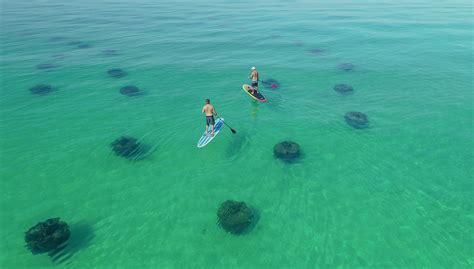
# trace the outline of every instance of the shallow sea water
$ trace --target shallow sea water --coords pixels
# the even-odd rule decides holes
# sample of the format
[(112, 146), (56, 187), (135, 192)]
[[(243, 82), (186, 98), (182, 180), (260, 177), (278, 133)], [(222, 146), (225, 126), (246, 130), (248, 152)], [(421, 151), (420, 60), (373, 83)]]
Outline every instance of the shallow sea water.
[[(0, 180), (0, 267), (5, 268), (445, 268), (470, 268), (474, 267), (473, 110), (473, 40), (472, 3), (468, 1), (288, 1), (94, 1), (22, 0), (1, 2)], [(71, 224), (71, 242), (54, 260), (44, 255), (33, 255), (24, 247), (24, 232), (38, 222), (57, 216)], [(216, 214), (219, 204), (228, 199), (244, 201), (258, 212), (258, 220), (247, 234), (237, 237), (218, 228)], [(218, 112), (238, 134), (225, 129), (204, 149), (195, 147), (206, 123), (200, 113), (204, 99), (210, 97)], [(279, 89), (264, 89), (268, 103), (255, 103), (241, 89), (251, 66), (257, 66), (263, 79), (274, 78), (281, 82)], [(132, 162), (112, 154), (110, 143), (122, 135), (134, 136), (150, 148), (144, 159)], [(300, 144), (303, 156), (295, 163), (288, 164), (273, 158), (273, 145), (288, 139)], [(343, 120), (346, 111), (361, 111), (369, 117), (369, 129), (354, 129)], [(130, 97), (119, 94), (120, 87), (134, 84), (145, 91), (142, 96)], [(55, 91), (42, 96), (29, 93), (31, 86), (50, 83)], [(341, 82), (354, 86), (354, 94), (342, 95), (332, 89)], [(112, 68), (123, 68), (128, 75), (114, 79), (105, 73)], [(336, 68), (340, 63), (351, 63), (356, 67), (347, 73)], [(38, 64), (54, 64), (52, 69), (36, 69)], [(103, 50), (116, 50), (108, 56)]]

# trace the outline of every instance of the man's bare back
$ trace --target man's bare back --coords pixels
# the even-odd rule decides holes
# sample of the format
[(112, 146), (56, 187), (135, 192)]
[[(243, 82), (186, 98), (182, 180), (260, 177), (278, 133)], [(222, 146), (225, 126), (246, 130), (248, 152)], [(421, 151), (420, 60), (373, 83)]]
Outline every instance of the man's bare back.
[(207, 104), (203, 107), (202, 112), (207, 116), (212, 116), (216, 114), (214, 108), (211, 104)]
[(215, 135), (214, 134), (214, 126), (215, 122), (214, 120), (214, 116), (217, 116), (217, 113), (214, 108), (211, 104), (209, 99), (206, 99), (205, 104), (202, 109), (202, 113), (205, 113), (206, 117), (206, 127), (205, 131), (206, 135), (208, 132), (208, 128), (211, 128), (211, 136)]
[(252, 81), (258, 81), (259, 79), (259, 72), (258, 74), (257, 70), (253, 70), (251, 74), (251, 77)]

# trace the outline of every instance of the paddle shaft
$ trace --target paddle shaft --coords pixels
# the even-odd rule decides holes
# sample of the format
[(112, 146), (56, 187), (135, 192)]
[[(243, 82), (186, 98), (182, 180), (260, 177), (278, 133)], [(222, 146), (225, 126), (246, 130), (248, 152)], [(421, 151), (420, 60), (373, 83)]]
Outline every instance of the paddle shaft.
[(231, 130), (231, 132), (235, 134), (236, 133), (235, 129), (234, 129), (228, 125), (225, 121), (224, 119), (223, 123)]
[(258, 81), (268, 85), (272, 85), (270, 86), (274, 89), (278, 88), (278, 85), (275, 83), (271, 83), (266, 81), (258, 80)]
[(268, 82), (266, 81), (258, 80), (258, 81), (266, 84), (270, 85), (274, 86), (272, 85), (279, 86), (275, 83)]

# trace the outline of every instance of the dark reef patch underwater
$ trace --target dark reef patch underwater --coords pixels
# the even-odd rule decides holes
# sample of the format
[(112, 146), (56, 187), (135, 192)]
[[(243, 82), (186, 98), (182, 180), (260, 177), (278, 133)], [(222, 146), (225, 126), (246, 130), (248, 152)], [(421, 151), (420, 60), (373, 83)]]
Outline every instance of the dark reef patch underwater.
[(274, 146), (274, 156), (277, 158), (282, 160), (286, 162), (293, 162), (299, 159), (299, 158), (301, 154), (300, 150), (300, 146), (296, 142), (290, 141), (284, 141), (279, 143)]
[(244, 202), (240, 202), (228, 200), (221, 204), (219, 208), (217, 213), (218, 219), (218, 223), (224, 230), (228, 232), (236, 235), (240, 235), (244, 233), (251, 226), (254, 216), (252, 211)]
[(82, 43), (77, 46), (77, 47), (83, 49), (92, 47), (91, 46), (91, 45), (86, 43)]
[(54, 218), (38, 223), (29, 229), (25, 234), (25, 240), (27, 248), (34, 254), (39, 254), (49, 252), (54, 250), (59, 247), (69, 239), (70, 233), (69, 227), (67, 223), (58, 219), (60, 218)]
[(113, 68), (115, 69), (110, 69), (107, 71), (108, 75), (112, 77), (119, 78), (123, 77), (127, 75), (127, 73), (121, 69), (117, 68)]
[(51, 59), (52, 58), (55, 60), (62, 60), (66, 58), (67, 56), (66, 54), (62, 53), (58, 53), (51, 55)]
[(118, 50), (113, 49), (106, 49), (102, 51), (102, 54), (105, 56), (117, 56), (121, 54), (117, 51)]
[(41, 95), (45, 95), (51, 93), (53, 90), (52, 86), (47, 84), (40, 84), (36, 85), (31, 88), (30, 87), (30, 92), (33, 94)]
[(349, 63), (344, 63), (340, 64), (336, 67), (338, 67), (338, 69), (345, 71), (351, 71), (356, 67), (353, 64)]
[(82, 48), (80, 49), (89, 48), (91, 47), (91, 45), (83, 41), (70, 41), (72, 42), (68, 42), (67, 45), (73, 46), (77, 46), (77, 48)]
[(126, 95), (131, 97), (141, 95), (143, 93), (139, 88), (135, 86), (130, 85), (121, 88), (120, 91), (121, 94)]
[(354, 90), (352, 86), (345, 84), (338, 84), (334, 86), (334, 90), (339, 93), (345, 95), (353, 93)]
[(315, 48), (314, 48), (309, 50), (310, 53), (315, 55), (319, 55), (325, 52), (324, 51), (323, 49)]
[(132, 137), (127, 136), (123, 136), (114, 141), (110, 145), (112, 148), (116, 155), (132, 160), (137, 160), (142, 158), (148, 150), (146, 146), (139, 143), (137, 139)]
[(364, 113), (351, 111), (352, 112), (347, 112), (344, 117), (346, 122), (351, 126), (357, 129), (360, 129), (368, 127), (368, 118)]
[(55, 69), (59, 67), (59, 65), (51, 63), (44, 63), (36, 65), (37, 70), (38, 69), (41, 70), (49, 71)]
[(71, 45), (74, 46), (79, 45), (85, 42), (81, 41), (71, 41), (67, 43), (67, 45)]
[(53, 36), (55, 37), (51, 37), (50, 36), (49, 41), (55, 42), (59, 41), (63, 41), (67, 39), (66, 38), (61, 36)]
[(52, 71), (57, 68), (59, 67), (59, 65), (51, 63), (44, 63), (36, 65), (36, 69), (41, 70), (48, 71)]

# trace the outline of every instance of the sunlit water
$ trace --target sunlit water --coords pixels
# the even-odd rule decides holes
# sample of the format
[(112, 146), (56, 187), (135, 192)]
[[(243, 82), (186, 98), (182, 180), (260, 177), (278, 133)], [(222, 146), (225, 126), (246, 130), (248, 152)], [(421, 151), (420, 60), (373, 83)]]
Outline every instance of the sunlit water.
[[(208, 1), (204, 2), (19, 0), (1, 2), (1, 82), (0, 103), (1, 188), (0, 264), (2, 268), (68, 267), (73, 268), (417, 268), (470, 268), (474, 267), (473, 138), (473, 40), (472, 3), (468, 1), (279, 1)], [(24, 247), (24, 232), (39, 221), (58, 216), (70, 224), (71, 238), (67, 248), (52, 259), (46, 255), (33, 255)], [(216, 214), (219, 204), (228, 199), (243, 201), (258, 211), (258, 220), (247, 234), (237, 237), (218, 228)], [(205, 98), (211, 98), (218, 112), (237, 133), (225, 129), (204, 149), (195, 146), (204, 129), (205, 118), (200, 113)], [(257, 65), (263, 79), (275, 78), (281, 83), (278, 89), (262, 89), (269, 102), (256, 104), (242, 90), (241, 83), (248, 83), (248, 70)], [(114, 155), (109, 144), (122, 135), (134, 136), (149, 148), (142, 160), (133, 161)], [(273, 157), (273, 145), (288, 139), (300, 144), (303, 156), (295, 163), (285, 163)], [(343, 120), (346, 111), (361, 111), (369, 117), (369, 129), (354, 129)], [(119, 93), (120, 87), (133, 84), (145, 92), (132, 98)], [(54, 92), (44, 95), (33, 95), (29, 89), (37, 84), (51, 84)], [(354, 86), (354, 94), (342, 95), (333, 90), (334, 85), (343, 83)], [(120, 67), (128, 73), (122, 78), (109, 77), (106, 70)], [(337, 69), (340, 63), (351, 63), (356, 67), (350, 72)], [(49, 69), (37, 69), (38, 64), (51, 64)]]

